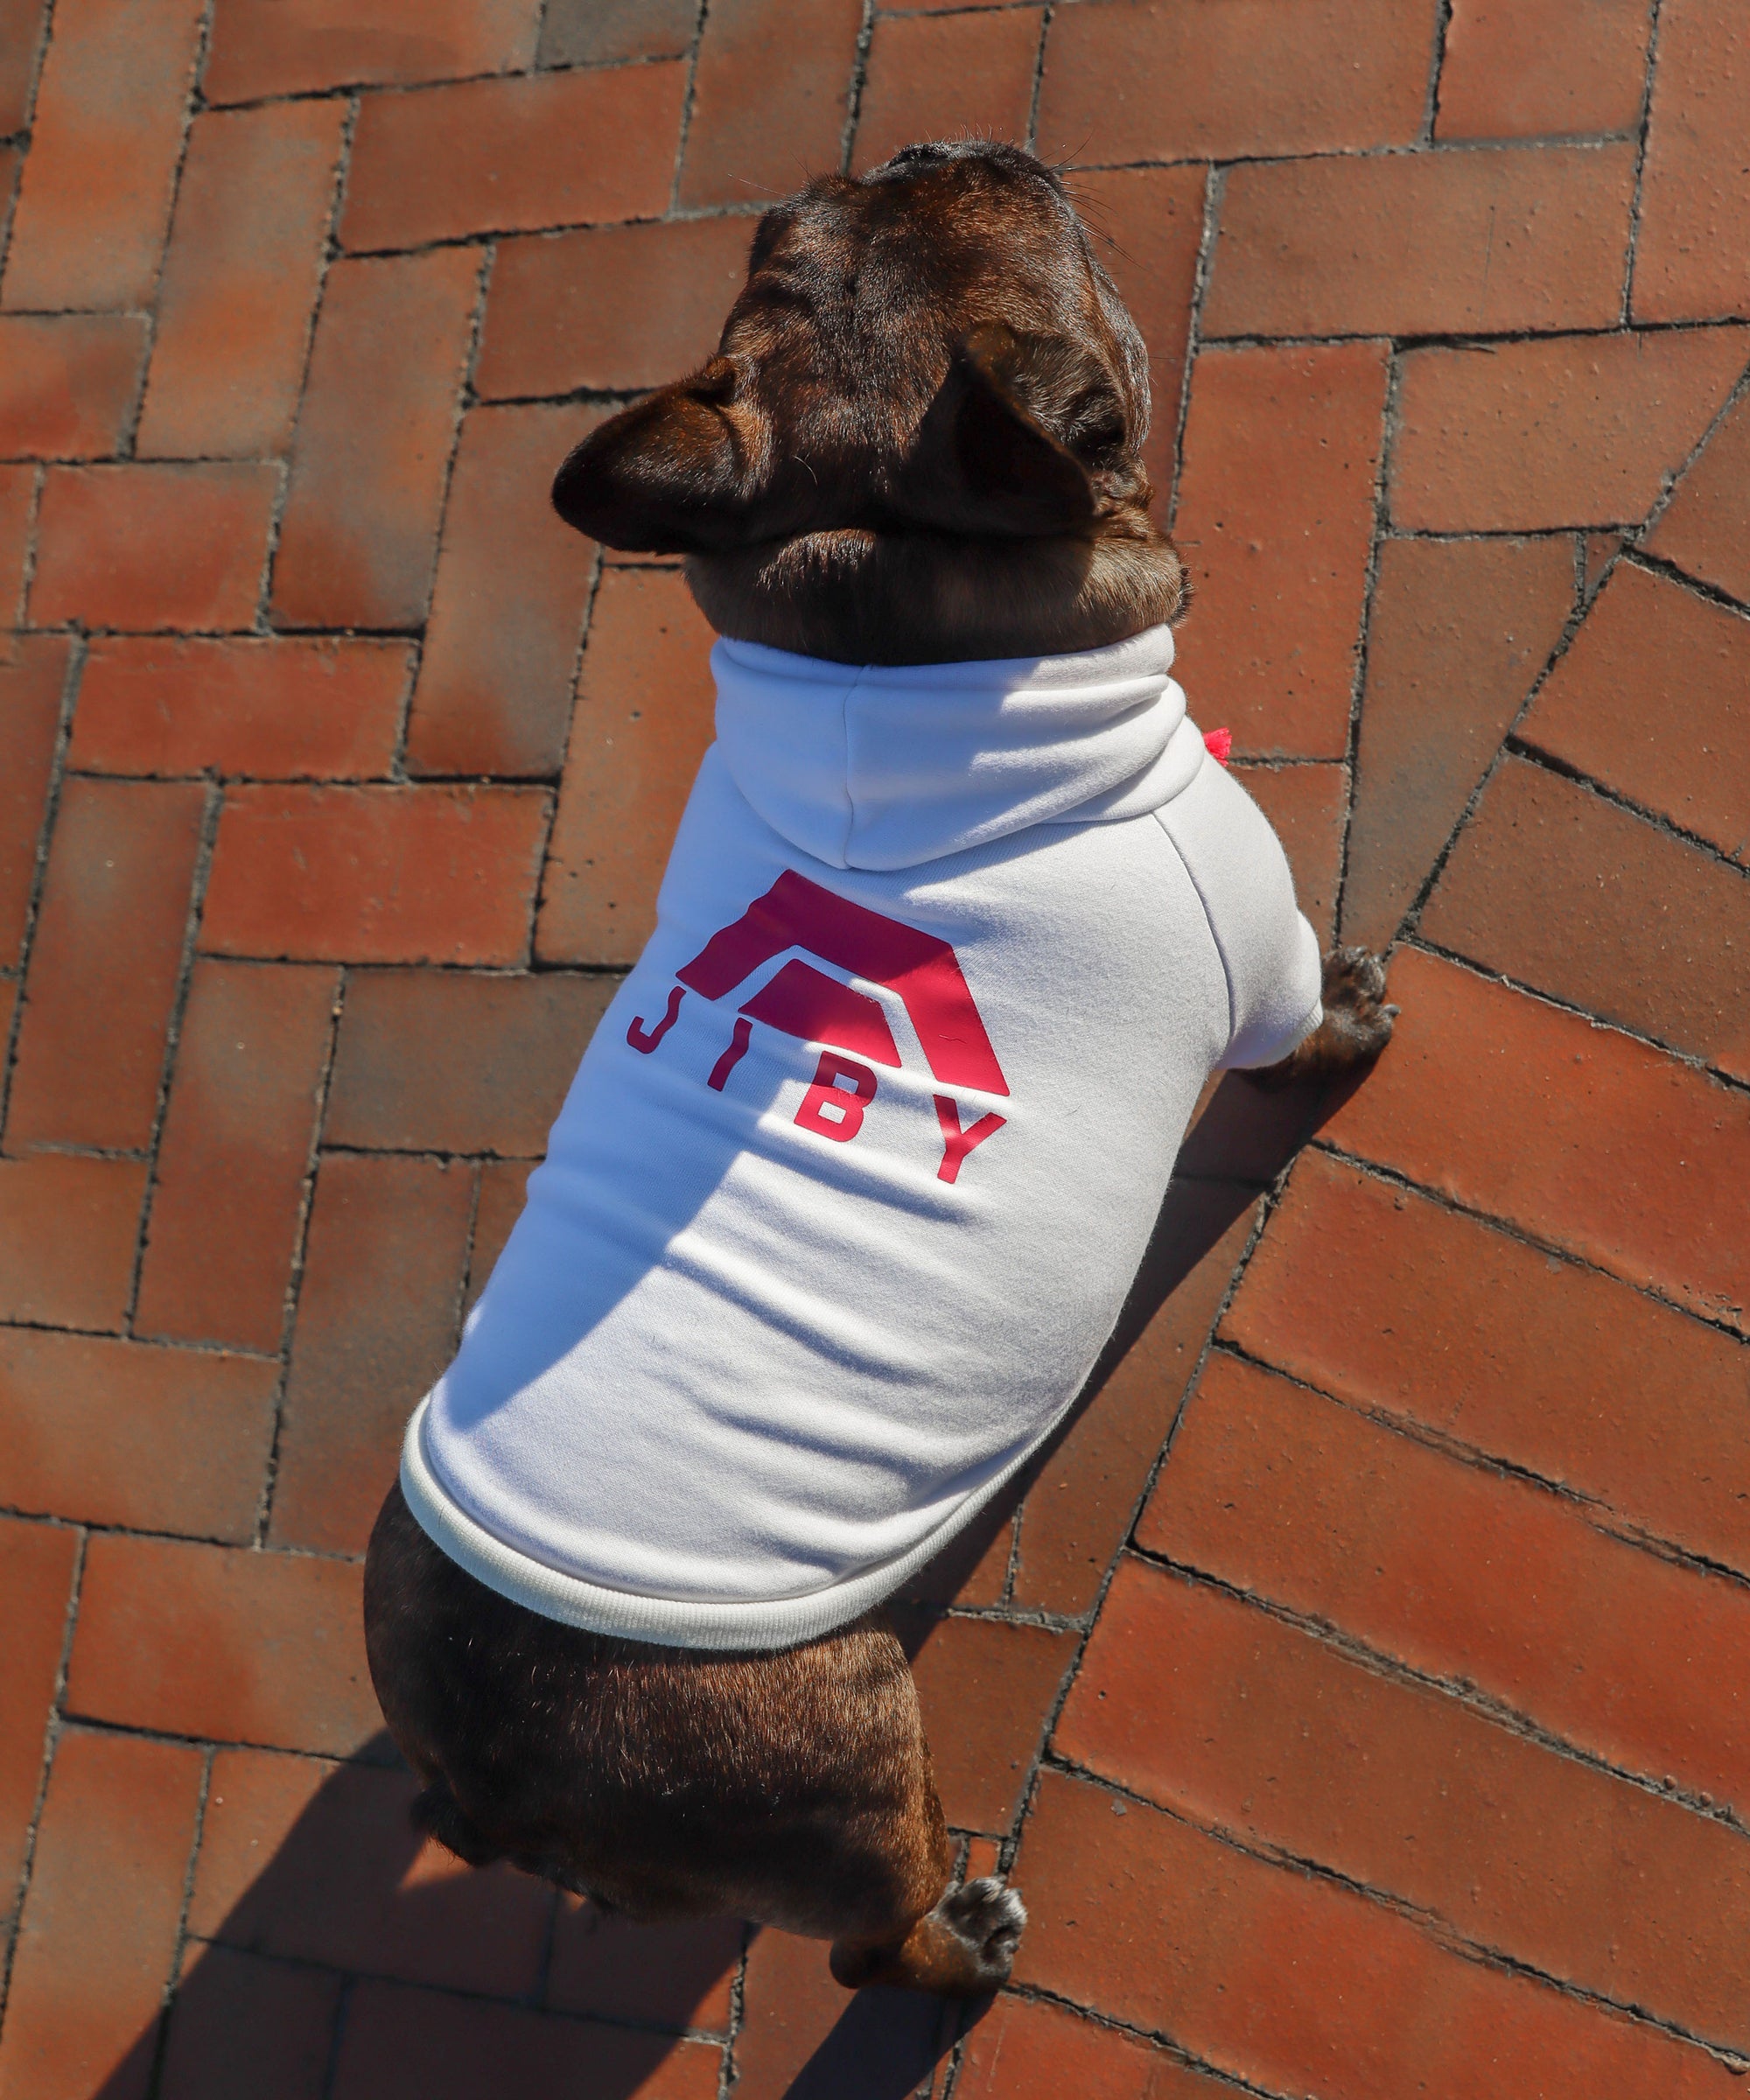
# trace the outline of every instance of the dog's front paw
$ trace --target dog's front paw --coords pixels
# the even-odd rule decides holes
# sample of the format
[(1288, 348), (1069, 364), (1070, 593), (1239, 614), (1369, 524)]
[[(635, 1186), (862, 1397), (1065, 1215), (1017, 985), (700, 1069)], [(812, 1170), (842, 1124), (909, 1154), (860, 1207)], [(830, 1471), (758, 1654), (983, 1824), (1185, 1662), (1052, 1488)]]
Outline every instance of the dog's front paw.
[(1028, 1914), (1018, 1894), (993, 1877), (982, 1877), (949, 1892), (938, 1905), (936, 1915), (967, 1947), (976, 1970), (976, 1992), (998, 1989), (1008, 1978)]
[(1320, 1026), (1284, 1060), (1250, 1073), (1247, 1075), (1265, 1090), (1275, 1090), (1303, 1080), (1326, 1080), (1373, 1060), (1389, 1043), (1398, 1009), (1385, 1003), (1386, 973), (1381, 960), (1362, 947), (1338, 947), (1323, 958), (1321, 990), (1323, 1016)]
[(1323, 1022), (1320, 1032), (1329, 1029), (1348, 1051), (1350, 1061), (1358, 1062), (1378, 1054), (1390, 1040), (1398, 1008), (1385, 1004), (1386, 974), (1382, 962), (1361, 946), (1334, 948), (1324, 960), (1322, 977)]

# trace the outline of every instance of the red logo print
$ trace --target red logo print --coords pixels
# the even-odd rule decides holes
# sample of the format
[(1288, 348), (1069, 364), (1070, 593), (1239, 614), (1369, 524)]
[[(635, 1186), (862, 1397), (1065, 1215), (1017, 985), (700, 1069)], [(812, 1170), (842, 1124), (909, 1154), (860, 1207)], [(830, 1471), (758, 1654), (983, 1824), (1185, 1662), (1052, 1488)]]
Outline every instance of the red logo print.
[[(627, 1032), (627, 1043), (646, 1055), (654, 1051), (676, 1018), (686, 990), (718, 1001), (785, 949), (799, 947), (840, 970), (892, 989), (903, 1002), (934, 1077), (942, 1084), (1006, 1096), (1006, 1082), (952, 948), (948, 943), (830, 892), (788, 870), (736, 921), (720, 930), (678, 973), (663, 1015), (651, 1028), (636, 1017)], [(802, 1040), (828, 1044), (795, 1120), (799, 1126), (843, 1144), (855, 1138), (878, 1088), (875, 1065), (898, 1069), (902, 1060), (885, 1011), (878, 1001), (794, 956), (739, 1007), (731, 1042), (710, 1071), (707, 1084), (720, 1092), (748, 1047), (753, 1019)], [(964, 1127), (955, 1099), (938, 1093), (934, 1097), (945, 1148), (937, 1178), (952, 1184), (967, 1156), (1003, 1126), (1005, 1119), (990, 1112)]]

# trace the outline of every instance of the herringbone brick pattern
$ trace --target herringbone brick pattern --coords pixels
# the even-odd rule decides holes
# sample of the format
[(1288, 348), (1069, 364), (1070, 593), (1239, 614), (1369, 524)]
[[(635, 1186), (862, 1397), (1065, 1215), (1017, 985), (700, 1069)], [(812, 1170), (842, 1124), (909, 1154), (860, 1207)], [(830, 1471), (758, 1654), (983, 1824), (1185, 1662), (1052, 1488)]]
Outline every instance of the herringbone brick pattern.
[[(7, 1922), (3, 2100), (438, 2100), (502, 2094), (738, 2100), (1216, 2100), (1223, 2091), (1334, 2100), (1725, 2100), (1750, 2058), (1750, 18), (1731, 0), (1075, 0), (941, 6), (842, 0), (0, 0), (0, 1879)], [(1391, 949), (1399, 1037), (1369, 1082), (1324, 1116), (1229, 1082), (1207, 1108), (1101, 1388), (1009, 1513), (904, 1606), (948, 1810), (974, 1870), (1011, 1869), (1033, 1911), (1013, 1989), (969, 2025), (930, 2000), (836, 1992), (818, 1945), (732, 1926), (646, 1932), (415, 1844), (360, 1652), (359, 1559), (403, 1422), (493, 1264), (578, 1053), (650, 922), (654, 885), (710, 722), (705, 629), (672, 565), (600, 557), (547, 512), (551, 468), (594, 419), (710, 348), (762, 201), (813, 168), (870, 165), (907, 138), (972, 129), (1064, 156), (1152, 345), (1157, 478), (1200, 586), (1181, 675), (1280, 830), (1321, 928)]]

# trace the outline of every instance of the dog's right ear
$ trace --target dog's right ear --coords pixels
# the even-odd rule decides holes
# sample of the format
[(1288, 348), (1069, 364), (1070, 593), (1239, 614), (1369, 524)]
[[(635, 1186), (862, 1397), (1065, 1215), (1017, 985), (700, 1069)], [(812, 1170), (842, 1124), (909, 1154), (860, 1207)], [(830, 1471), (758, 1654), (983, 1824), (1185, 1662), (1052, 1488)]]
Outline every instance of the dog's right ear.
[(654, 553), (708, 553), (736, 547), (760, 535), (757, 513), (771, 481), (770, 429), (762, 412), (738, 396), (738, 370), (732, 359), (715, 355), (699, 372), (621, 411), (589, 434), (570, 453), (556, 476), (551, 499), (561, 518), (581, 532), (616, 550)]

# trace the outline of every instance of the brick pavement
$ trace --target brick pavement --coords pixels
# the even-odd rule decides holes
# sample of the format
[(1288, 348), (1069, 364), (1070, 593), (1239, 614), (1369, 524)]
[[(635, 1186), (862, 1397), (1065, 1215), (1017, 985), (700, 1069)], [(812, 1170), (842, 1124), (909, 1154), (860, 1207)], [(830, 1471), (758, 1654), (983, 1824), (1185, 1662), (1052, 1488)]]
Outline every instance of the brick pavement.
[[(396, 2095), (986, 2100), (1726, 2096), (1750, 2058), (1750, 1428), (1742, 1335), (1750, 1294), (1750, 23), (1731, 0), (1062, 0), (1060, 5), (736, 0), (0, 0), (0, 1028), (8, 1029), (0, 1185), (0, 1877), (8, 1922), (3, 2100), (394, 2100)], [(1226, 722), (1322, 928), (1392, 948), (1399, 1039), (1360, 1092), (1321, 1107), (1221, 1088), (1193, 1138), (1101, 1389), (1007, 1511), (903, 1606), (950, 1812), (974, 1870), (1012, 1868), (1034, 1913), (1012, 1990), (967, 2030), (934, 2001), (836, 1992), (817, 1945), (728, 1926), (647, 1933), (415, 1844), (359, 1646), (358, 1560), (403, 1419), (494, 1262), (576, 1054), (649, 925), (654, 881), (708, 724), (704, 629), (672, 566), (598, 556), (546, 513), (550, 468), (606, 406), (681, 370), (710, 345), (760, 201), (812, 167), (870, 164), (907, 137), (977, 127), (1066, 155), (1151, 343), (1158, 401), (1152, 458), (1200, 591), (1181, 662), (1200, 717)]]

